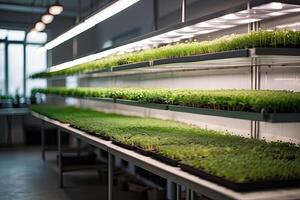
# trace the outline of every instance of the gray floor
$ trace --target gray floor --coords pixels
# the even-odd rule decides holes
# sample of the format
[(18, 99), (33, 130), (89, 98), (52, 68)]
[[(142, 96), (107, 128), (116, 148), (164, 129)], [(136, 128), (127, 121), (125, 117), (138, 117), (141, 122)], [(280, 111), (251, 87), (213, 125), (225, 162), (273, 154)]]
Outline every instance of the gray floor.
[(15, 147), (11, 148), (0, 148), (0, 200), (77, 200), (81, 199), (90, 200), (98, 199), (96, 200), (106, 199), (106, 185), (100, 181), (95, 171), (87, 172), (74, 172), (65, 174), (65, 183), (66, 187), (63, 189), (58, 189), (58, 175), (54, 160), (54, 154), (50, 155), (48, 153), (48, 160), (44, 163), (41, 159), (39, 148), (27, 147)]

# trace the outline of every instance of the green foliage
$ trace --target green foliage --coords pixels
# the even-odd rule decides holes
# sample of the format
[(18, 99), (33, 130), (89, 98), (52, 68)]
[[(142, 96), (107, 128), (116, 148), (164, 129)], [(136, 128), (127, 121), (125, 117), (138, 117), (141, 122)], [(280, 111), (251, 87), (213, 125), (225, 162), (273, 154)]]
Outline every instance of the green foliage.
[(32, 90), (32, 95), (37, 93), (52, 94), (76, 97), (89, 97), (108, 98), (129, 100), (136, 101), (143, 103), (152, 103), (177, 105), (200, 108), (205, 108), (226, 110), (233, 111), (260, 112), (263, 110), (270, 113), (291, 113), (300, 112), (300, 93), (298, 92), (284, 91), (258, 90), (208, 90), (186, 89), (178, 89), (174, 90), (170, 89), (152, 89), (130, 88), (72, 88), (70, 89), (58, 87), (51, 87), (53, 88), (39, 89), (37, 88)]
[(270, 47), (275, 48), (279, 47), (296, 48), (300, 48), (300, 31), (282, 30), (276, 30), (272, 31), (260, 31), (247, 34), (232, 35), (226, 36), (210, 41), (183, 43), (178, 43), (157, 48), (140, 51), (138, 52), (126, 53), (122, 55), (115, 55), (86, 63), (77, 65), (70, 68), (52, 72), (41, 72), (31, 75), (31, 78), (44, 78), (61, 75), (67, 75), (82, 74), (93, 71), (107, 69), (111, 67), (139, 62), (170, 58), (174, 58), (186, 56), (196, 55), (241, 49), (259, 47)]
[(0, 95), (0, 99), (5, 100), (11, 100), (14, 98), (12, 96), (8, 95)]
[(276, 142), (268, 143), (263, 141), (234, 136), (221, 132), (198, 128), (178, 122), (161, 120), (150, 118), (144, 118), (104, 113), (82, 108), (42, 105), (31, 106), (31, 109), (48, 117), (71, 125), (84, 131), (108, 137), (112, 140), (118, 141), (123, 143), (140, 147), (146, 150), (158, 152), (163, 155), (199, 169), (203, 170), (208, 173), (236, 182), (253, 182), (283, 180), (299, 180), (300, 176), (300, 149), (298, 145), (280, 142)]

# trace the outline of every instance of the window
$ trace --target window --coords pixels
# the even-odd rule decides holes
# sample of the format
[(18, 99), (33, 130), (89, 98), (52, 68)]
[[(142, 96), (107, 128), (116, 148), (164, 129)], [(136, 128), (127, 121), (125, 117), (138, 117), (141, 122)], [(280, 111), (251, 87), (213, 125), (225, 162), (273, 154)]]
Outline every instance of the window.
[(26, 42), (31, 43), (45, 43), (47, 40), (47, 34), (43, 32), (31, 32), (27, 34), (26, 38)]
[(9, 89), (9, 94), (12, 95), (18, 94), (22, 95), (23, 93), (24, 73), (24, 52), (23, 45), (21, 44), (9, 44), (8, 49), (8, 77), (9, 83), (8, 81)]
[(7, 30), (3, 29), (0, 29), (0, 39), (5, 39), (7, 36)]
[(24, 41), (25, 37), (25, 33), (24, 31), (12, 30), (8, 30), (7, 33), (7, 39), (11, 41)]
[[(42, 87), (46, 86), (46, 80), (32, 80), (28, 78), (33, 73), (45, 70), (47, 65), (47, 61), (46, 52), (40, 52), (36, 50), (47, 41), (47, 34), (44, 32), (30, 32), (26, 34), (26, 32), (21, 30), (12, 30), (0, 29), (0, 94), (4, 95), (17, 95), (15, 94), (30, 96), (31, 90), (34, 87)], [(8, 70), (6, 73), (6, 69)]]
[[(5, 92), (5, 45), (4, 43), (0, 43), (0, 95), (4, 94)], [(1, 36), (1, 32), (0, 34)]]
[[(42, 71), (46, 69), (47, 64), (46, 53), (42, 52), (39, 52), (38, 49), (41, 46), (39, 45), (27, 45), (26, 48), (26, 64), (27, 68), (26, 73), (26, 78), (27, 78), (34, 73)], [(39, 87), (46, 87), (46, 80), (38, 79), (35, 80), (27, 79), (26, 90), (26, 95), (27, 97), (30, 96), (31, 90), (32, 88)]]

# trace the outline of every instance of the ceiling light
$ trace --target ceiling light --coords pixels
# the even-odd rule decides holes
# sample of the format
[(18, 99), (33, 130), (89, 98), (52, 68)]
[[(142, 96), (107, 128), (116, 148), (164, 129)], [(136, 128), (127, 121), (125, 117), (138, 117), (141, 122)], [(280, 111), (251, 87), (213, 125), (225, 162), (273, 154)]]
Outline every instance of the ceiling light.
[(38, 31), (43, 31), (45, 28), (45, 24), (42, 22), (37, 22), (35, 25), (35, 30)]
[[(64, 42), (81, 33), (91, 28), (97, 24), (107, 19), (136, 3), (141, 0), (119, 0), (107, 7), (101, 10), (84, 21), (66, 32), (62, 34), (56, 38), (46, 44), (45, 44), (44, 48), (48, 50), (53, 48)], [(50, 12), (51, 7), (50, 6), (49, 13), (54, 14)]]
[(195, 26), (199, 28), (207, 28), (214, 27), (214, 25), (212, 25), (206, 22), (202, 22), (195, 25)]
[(236, 16), (238, 15), (233, 14), (229, 14), (222, 17), (222, 18), (227, 20), (236, 19), (240, 19), (241, 17)]
[(49, 13), (53, 15), (58, 15), (63, 11), (63, 7), (60, 3), (59, 5), (59, 1), (57, 0), (53, 5), (49, 7)]
[(270, 4), (270, 8), (276, 10), (282, 9), (283, 7), (282, 3), (278, 2), (273, 2)]
[(246, 19), (239, 20), (235, 23), (240, 24), (246, 24), (256, 22), (261, 20), (262, 19), (252, 18), (248, 18)]
[(283, 4), (279, 2), (273, 2), (271, 3), (270, 3), (263, 5), (255, 7), (253, 7), (253, 9), (262, 10), (279, 10), (283, 8)]
[(300, 8), (294, 8), (290, 9), (284, 10), (284, 12), (291, 13), (296, 12), (300, 12)]
[(235, 26), (236, 25), (217, 25), (214, 27), (218, 28), (223, 29), (231, 28)]
[(168, 32), (162, 35), (164, 36), (161, 37), (168, 37), (169, 38), (182, 36), (182, 33), (178, 33), (174, 31), (169, 31), (171, 32)]
[(288, 28), (300, 26), (300, 22), (296, 22), (296, 23), (287, 24), (281, 25), (276, 26), (276, 28)]
[(199, 31), (197, 29), (190, 27), (186, 27), (182, 28), (176, 31), (176, 33), (193, 33)]
[(269, 13), (266, 15), (273, 16), (280, 16), (285, 14), (287, 13), (281, 12), (271, 12), (273, 13)]
[(44, 24), (48, 24), (52, 22), (54, 18), (54, 16), (49, 13), (44, 14), (41, 18), (41, 20)]

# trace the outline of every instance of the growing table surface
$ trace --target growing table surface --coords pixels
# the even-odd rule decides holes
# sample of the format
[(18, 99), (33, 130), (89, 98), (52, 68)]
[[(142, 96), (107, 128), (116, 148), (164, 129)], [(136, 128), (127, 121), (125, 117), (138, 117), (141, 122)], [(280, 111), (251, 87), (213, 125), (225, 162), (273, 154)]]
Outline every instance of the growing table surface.
[(200, 169), (215, 176), (221, 177), (232, 182), (243, 183), (252, 183), (264, 181), (299, 180), (300, 176), (300, 150), (299, 146), (287, 143), (279, 142), (268, 143), (264, 141), (244, 138), (230, 135), (226, 133), (202, 129), (177, 122), (146, 118), (136, 117), (104, 113), (82, 108), (67, 107), (39, 105), (40, 106), (33, 106), (32, 110), (54, 119), (61, 121), (81, 130), (114, 140), (129, 145), (141, 148), (145, 150), (155, 152), (167, 157), (177, 160), (181, 163)]
[(177, 167), (170, 166), (146, 156), (140, 154), (135, 152), (118, 146), (111, 143), (111, 141), (107, 141), (70, 126), (70, 125), (49, 118), (43, 115), (39, 114), (35, 112), (31, 112), (33, 116), (34, 116), (61, 129), (62, 130), (97, 147), (107, 151), (111, 154), (115, 155), (136, 165), (176, 183), (187, 187), (209, 197), (213, 199), (225, 199), (254, 200), (263, 200), (284, 199), (288, 200), (297, 199), (300, 194), (300, 189), (296, 188), (277, 190), (258, 191), (246, 192), (242, 193), (234, 191), (212, 182), (200, 178), (192, 175), (181, 170)]

